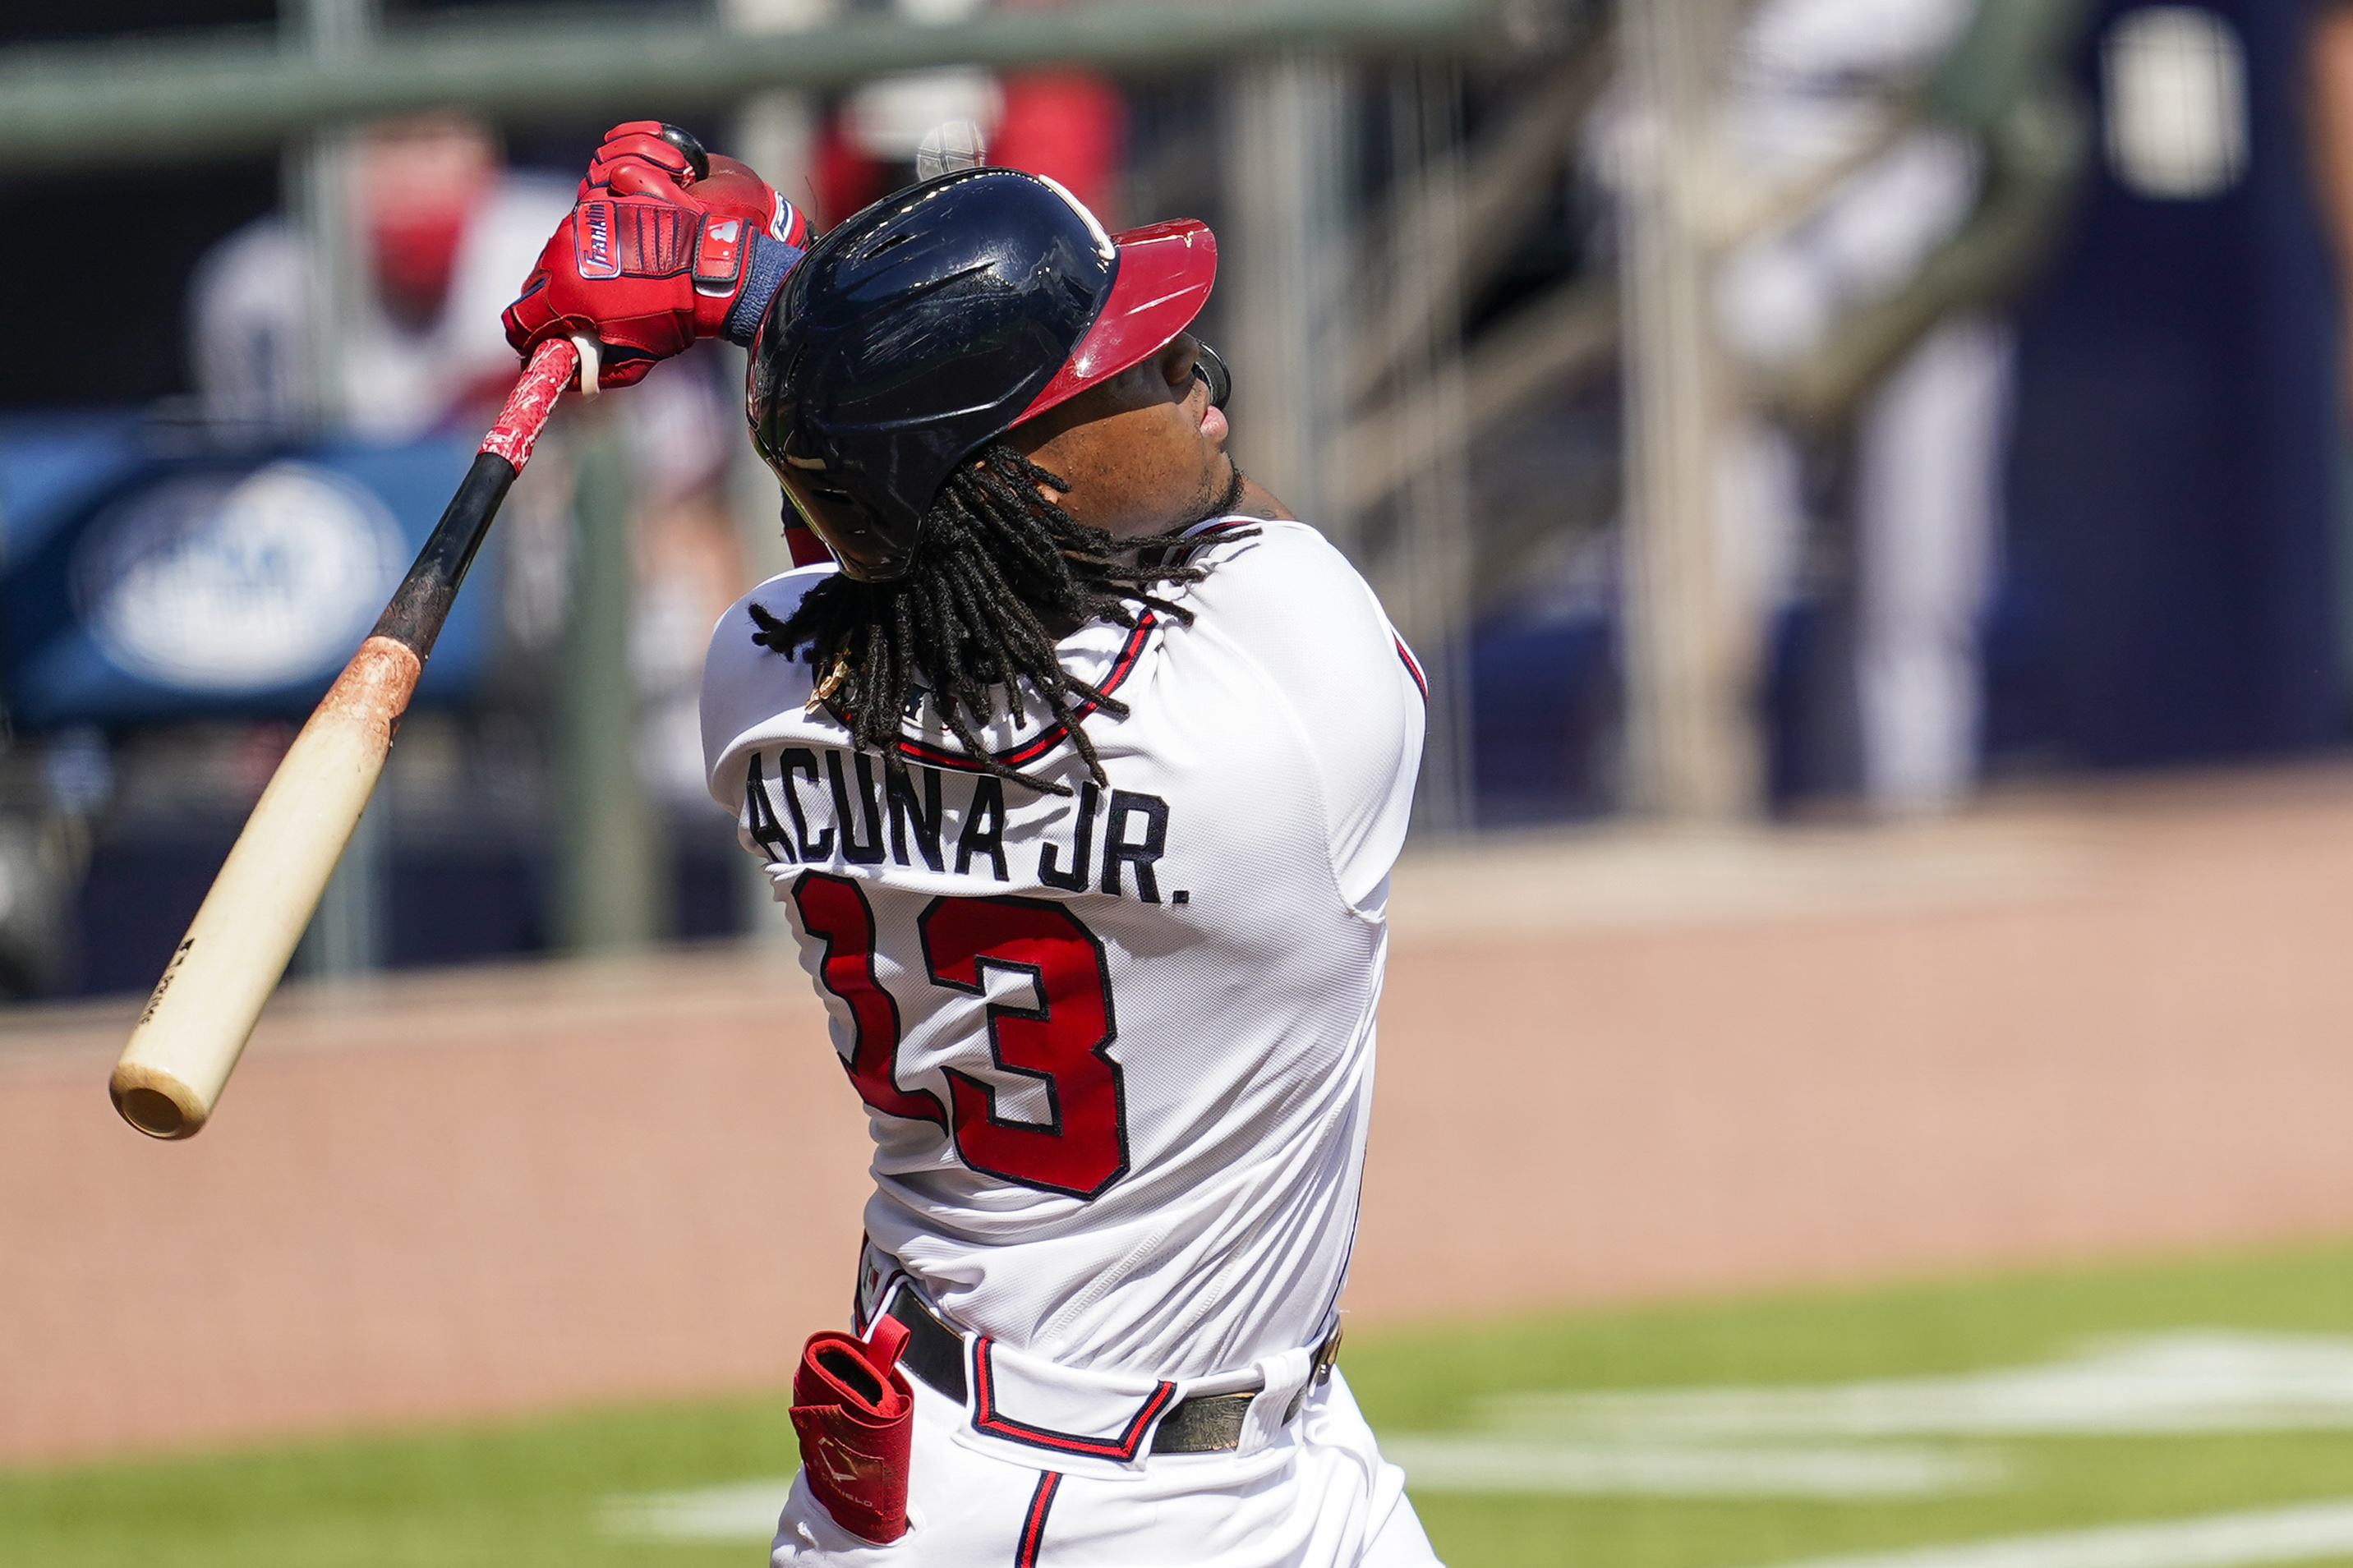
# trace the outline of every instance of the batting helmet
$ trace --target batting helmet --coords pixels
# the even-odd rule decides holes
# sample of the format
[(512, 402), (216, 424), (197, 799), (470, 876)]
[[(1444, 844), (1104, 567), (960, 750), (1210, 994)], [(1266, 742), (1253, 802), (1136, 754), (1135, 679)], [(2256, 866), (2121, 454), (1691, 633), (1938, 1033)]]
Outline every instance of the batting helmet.
[(922, 518), (954, 467), (1003, 431), (1150, 357), (1182, 331), (1202, 308), (1215, 277), (1215, 239), (1200, 222), (1173, 221), (1110, 237), (1088, 210), (1054, 182), (1014, 170), (985, 168), (955, 172), (878, 201), (829, 232), (797, 264), (761, 324), (748, 372), (747, 411), (754, 444), (794, 506), (854, 579), (887, 582), (908, 570)]

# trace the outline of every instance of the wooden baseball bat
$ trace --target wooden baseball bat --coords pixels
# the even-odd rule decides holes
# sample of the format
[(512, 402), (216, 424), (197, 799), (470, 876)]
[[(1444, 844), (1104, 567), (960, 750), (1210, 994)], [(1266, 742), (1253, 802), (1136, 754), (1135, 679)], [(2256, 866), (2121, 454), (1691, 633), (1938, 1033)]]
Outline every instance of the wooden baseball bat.
[(370, 635), (328, 691), (280, 763), (153, 992), (111, 1078), (110, 1091), (120, 1115), (140, 1131), (160, 1139), (185, 1139), (203, 1128), (315, 909), (375, 787), (396, 727), (470, 564), (563, 389), (584, 366), (583, 384), (595, 384), (594, 345), (551, 339), (536, 350), (446, 510)]

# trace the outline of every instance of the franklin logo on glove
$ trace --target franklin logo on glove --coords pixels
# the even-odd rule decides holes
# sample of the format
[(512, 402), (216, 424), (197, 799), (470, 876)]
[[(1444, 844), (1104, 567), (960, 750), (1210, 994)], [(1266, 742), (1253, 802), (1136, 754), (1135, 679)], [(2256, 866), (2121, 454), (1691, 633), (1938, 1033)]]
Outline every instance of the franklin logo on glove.
[(585, 279), (612, 279), (622, 274), (612, 247), (612, 210), (607, 203), (591, 202), (581, 205), (578, 232), (581, 243), (578, 262), (579, 275)]

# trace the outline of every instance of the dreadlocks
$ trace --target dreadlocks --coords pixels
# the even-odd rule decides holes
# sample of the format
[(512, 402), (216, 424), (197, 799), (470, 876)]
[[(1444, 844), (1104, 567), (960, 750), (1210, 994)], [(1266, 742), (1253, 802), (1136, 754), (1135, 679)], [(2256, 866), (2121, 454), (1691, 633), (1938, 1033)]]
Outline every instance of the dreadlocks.
[(1140, 605), (1189, 624), (1192, 615), (1153, 590), (1201, 580), (1206, 569), (1171, 563), (1182, 531), (1124, 541), (1074, 519), (1039, 491), (1069, 488), (1000, 438), (953, 470), (923, 521), (908, 572), (888, 583), (863, 583), (838, 574), (812, 588), (791, 616), (781, 621), (754, 603), (755, 643), (787, 657), (805, 647), (818, 678), (812, 704), (823, 700), (849, 728), (853, 744), (900, 769), (899, 728), (918, 670), (928, 676), (940, 716), (973, 760), (988, 772), (1042, 792), (1068, 795), (1070, 788), (1015, 770), (994, 759), (977, 732), (997, 712), (998, 687), (1008, 711), (1018, 711), (1018, 682), (1026, 683), (1066, 731), (1096, 783), (1108, 784), (1101, 762), (1074, 710), (1084, 701), (1124, 716), (1126, 705), (1064, 669), (1057, 656), (1056, 642), (1071, 629), (1098, 618), (1133, 628)]

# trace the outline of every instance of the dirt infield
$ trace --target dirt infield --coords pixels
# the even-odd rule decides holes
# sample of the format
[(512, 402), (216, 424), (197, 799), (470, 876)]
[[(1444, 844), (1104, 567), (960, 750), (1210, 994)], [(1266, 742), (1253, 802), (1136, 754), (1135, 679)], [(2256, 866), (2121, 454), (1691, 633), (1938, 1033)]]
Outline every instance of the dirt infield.
[[(1361, 1321), (2353, 1231), (2353, 769), (2324, 770), (2016, 800), (1935, 828), (1524, 840), (1416, 857), (1398, 872), (1379, 1099), (1351, 1309)], [(129, 1006), (0, 1014), (0, 1458), (16, 1463), (195, 1442), (781, 1383), (803, 1334), (843, 1316), (863, 1184), (863, 1128), (805, 980), (784, 954), (735, 949), (605, 965), (546, 964), (280, 996), (211, 1131), (183, 1146), (148, 1143), (113, 1120), (102, 1087)]]

